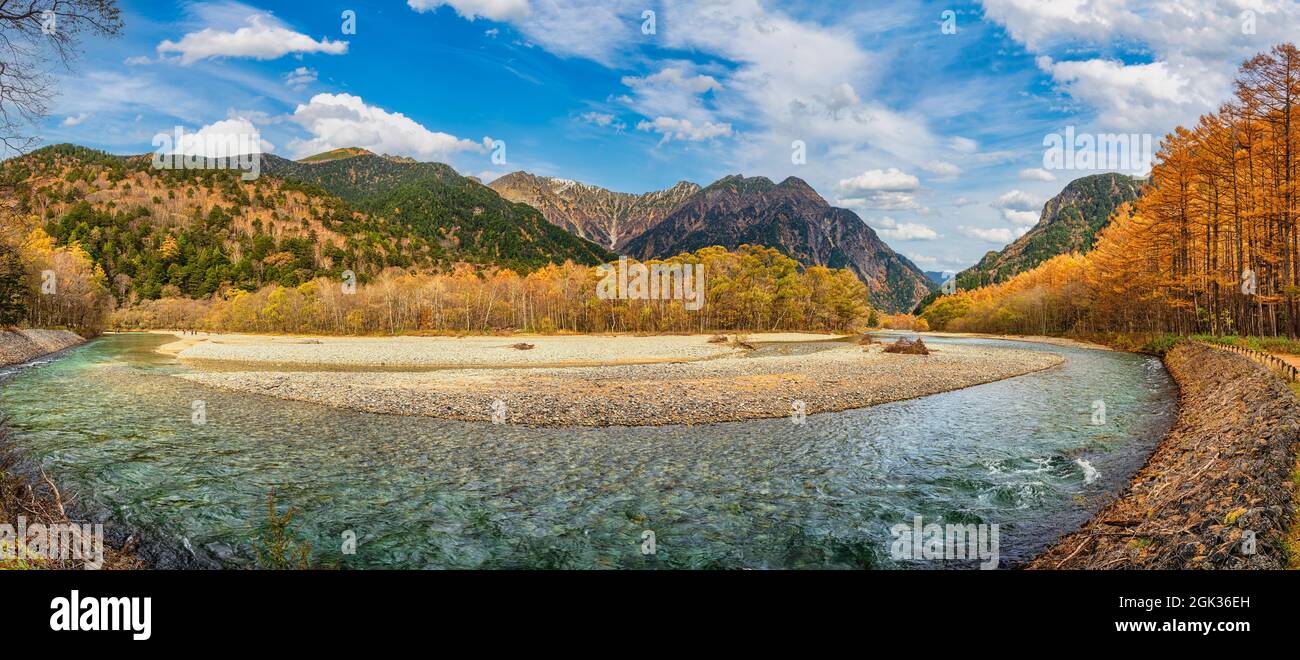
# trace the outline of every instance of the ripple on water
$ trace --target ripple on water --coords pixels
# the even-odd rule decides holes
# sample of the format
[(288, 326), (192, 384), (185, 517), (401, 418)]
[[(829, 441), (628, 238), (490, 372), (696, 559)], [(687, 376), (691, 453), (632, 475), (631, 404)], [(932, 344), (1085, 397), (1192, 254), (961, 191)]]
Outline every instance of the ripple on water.
[[(204, 388), (169, 375), (185, 368), (151, 351), (168, 338), (154, 335), (113, 335), (76, 350), (60, 360), (14, 374), (0, 391), (0, 410), (10, 414), (20, 448), (58, 480), (78, 491), (85, 506), (226, 566), (252, 563), (252, 542), (266, 522), (266, 492), (298, 510), (294, 531), (312, 543), (314, 560), (327, 566), (432, 568), (571, 567), (891, 567), (889, 526), (913, 521), (1000, 524), (1004, 561), (1025, 559), (1083, 520), (1130, 477), (1171, 422), (1175, 393), (1158, 360), (1135, 355), (1012, 342), (1017, 347), (1061, 353), (1069, 359), (1060, 367), (982, 386), (864, 409), (809, 416), (801, 426), (784, 419), (673, 427), (543, 429), (367, 414)], [(1108, 425), (1092, 426), (1089, 407), (1096, 398), (1106, 401)], [(349, 529), (358, 535), (356, 555), (340, 555), (341, 534)], [(647, 557), (640, 552), (643, 530), (654, 530), (658, 553)], [(205, 401), (207, 424), (191, 423), (191, 402)], [(934, 339), (935, 343), (1008, 344), (996, 340)]]

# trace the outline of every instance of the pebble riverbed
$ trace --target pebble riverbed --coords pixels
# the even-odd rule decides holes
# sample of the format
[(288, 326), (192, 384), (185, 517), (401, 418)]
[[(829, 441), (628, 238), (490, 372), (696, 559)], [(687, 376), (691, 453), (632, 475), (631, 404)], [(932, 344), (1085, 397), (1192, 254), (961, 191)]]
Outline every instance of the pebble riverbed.
[[(196, 369), (178, 376), (207, 386), (367, 412), (475, 421), (496, 421), (537, 426), (629, 426), (713, 423), (847, 410), (963, 388), (1049, 368), (1064, 362), (1054, 353), (949, 344), (927, 356), (883, 353), (879, 344), (865, 348), (845, 341), (763, 346), (755, 354), (732, 353), (701, 361), (586, 367), (451, 369), (416, 371), (277, 371), (254, 369), (241, 371)], [(619, 338), (623, 346), (634, 345), (640, 338)], [(633, 348), (637, 355), (653, 354)]]

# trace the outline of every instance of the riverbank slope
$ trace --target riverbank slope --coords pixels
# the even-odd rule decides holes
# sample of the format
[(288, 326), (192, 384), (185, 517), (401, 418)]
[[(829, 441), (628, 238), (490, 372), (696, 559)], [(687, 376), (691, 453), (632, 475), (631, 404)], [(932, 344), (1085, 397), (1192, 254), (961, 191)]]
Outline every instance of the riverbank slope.
[(84, 343), (85, 339), (73, 332), (62, 330), (18, 329), (16, 330), (0, 330), (0, 366), (19, 364), (52, 353)]
[(1300, 403), (1287, 387), (1263, 367), (1242, 356), (1184, 341), (1166, 354), (1165, 365), (1180, 387), (1179, 415), (1174, 427), (1120, 498), (1100, 511), (1079, 531), (1066, 536), (1027, 567), (1033, 569), (1278, 569), (1286, 564), (1285, 534), (1296, 509), (1291, 479), (1300, 432)]

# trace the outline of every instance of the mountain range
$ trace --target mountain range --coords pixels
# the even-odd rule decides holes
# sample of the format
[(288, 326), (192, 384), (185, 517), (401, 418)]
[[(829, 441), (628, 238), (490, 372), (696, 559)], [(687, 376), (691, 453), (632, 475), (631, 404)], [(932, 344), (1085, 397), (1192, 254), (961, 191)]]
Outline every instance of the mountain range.
[(575, 235), (599, 244), (611, 250), (619, 251), (631, 240), (652, 228), (699, 190), (701, 186), (684, 180), (667, 189), (640, 194), (621, 193), (571, 180), (537, 176), (520, 171), (503, 176), (488, 185), (504, 198), (536, 208), (551, 222)]
[(360, 149), (326, 158), (316, 156), (298, 162), (267, 154), (262, 155), (262, 172), (273, 176), (316, 185), (363, 213), (403, 225), (431, 243), (436, 261), (444, 265), (456, 260), (499, 265), (527, 271), (551, 262), (602, 263), (617, 255), (549, 223), (535, 207), (506, 200), (486, 186), (461, 175), (446, 164), (380, 156)]
[(527, 272), (546, 264), (566, 261), (595, 266), (617, 255), (550, 224), (536, 209), (504, 200), (489, 188), (459, 175), (446, 165), (375, 156), (367, 152), (303, 163), (263, 154), (261, 177), (244, 182), (238, 169), (162, 169), (154, 167), (149, 156), (117, 156), (75, 145), (54, 145), (0, 163), (0, 193), (14, 201), (21, 216), (33, 218), (59, 245), (78, 243), (104, 272), (119, 300), (168, 296), (206, 297), (228, 286), (249, 291), (273, 283), (292, 288), (318, 277), (339, 277), (344, 270), (353, 270), (362, 281), (388, 267), (446, 271), (459, 263), (508, 267)]
[(652, 228), (626, 243), (622, 251), (639, 259), (660, 258), (717, 244), (731, 249), (747, 243), (773, 247), (802, 264), (850, 269), (869, 287), (873, 306), (891, 312), (909, 310), (934, 288), (934, 284), (909, 260), (890, 249), (865, 222), (849, 210), (832, 207), (805, 182), (792, 176), (776, 184), (766, 177), (730, 175), (702, 189)]
[[(1091, 250), (1098, 234), (1109, 222), (1113, 214), (1124, 204), (1135, 201), (1141, 193), (1142, 179), (1116, 173), (1105, 173), (1082, 177), (1072, 181), (1058, 194), (1045, 203), (1038, 222), (1031, 229), (1000, 251), (990, 251), (975, 265), (956, 274), (955, 281), (958, 290), (969, 290), (1005, 281), (1018, 274), (1032, 269), (1055, 256), (1073, 252), (1085, 253)], [(938, 297), (936, 292), (921, 302), (918, 311)]]
[(893, 251), (853, 212), (831, 206), (805, 182), (792, 176), (778, 184), (764, 177), (727, 176), (705, 187), (683, 181), (667, 189), (640, 194), (619, 193), (583, 183), (516, 172), (484, 185), (444, 164), (378, 155), (359, 148), (338, 149), (297, 161), (263, 153), (260, 179), (242, 182), (237, 171), (220, 169), (172, 170), (151, 168), (149, 156), (116, 156), (74, 145), (55, 145), (3, 162), (0, 184), (40, 219), (56, 242), (79, 242), (117, 285), (119, 296), (208, 295), (227, 285), (251, 290), (272, 282), (291, 287), (350, 268), (364, 278), (390, 266), (444, 271), (461, 262), (530, 271), (547, 263), (599, 264), (623, 254), (643, 260), (669, 257), (715, 245), (732, 250), (746, 243), (775, 248), (803, 265), (850, 269), (868, 286), (874, 307), (890, 312), (910, 310), (937, 285), (910, 261)]
[(851, 269), (869, 288), (874, 306), (893, 312), (908, 310), (933, 290), (934, 284), (916, 266), (883, 243), (871, 228), (850, 211), (832, 207), (804, 181), (792, 176), (778, 185), (765, 177), (728, 176), (704, 188), (684, 180), (665, 190), (638, 194), (621, 193), (574, 181), (513, 172), (489, 184), (505, 198), (535, 206), (551, 223), (639, 260), (661, 259), (715, 245), (733, 249), (747, 243), (775, 248), (806, 266), (816, 265)]

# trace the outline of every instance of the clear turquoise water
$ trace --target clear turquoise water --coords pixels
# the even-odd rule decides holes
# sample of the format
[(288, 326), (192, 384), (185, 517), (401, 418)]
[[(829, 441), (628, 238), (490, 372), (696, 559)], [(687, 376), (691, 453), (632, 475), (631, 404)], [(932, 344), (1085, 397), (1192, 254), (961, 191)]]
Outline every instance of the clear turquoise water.
[[(998, 523), (1004, 565), (1026, 559), (1078, 524), (1128, 481), (1172, 421), (1176, 391), (1157, 359), (1135, 355), (991, 340), (934, 340), (1048, 350), (1068, 357), (1062, 367), (963, 390), (858, 410), (809, 416), (801, 426), (784, 419), (693, 426), (542, 429), (368, 414), (213, 390), (171, 376), (187, 368), (152, 351), (169, 337), (115, 334), (0, 380), (0, 411), (8, 415), (19, 451), (77, 497), (80, 510), (106, 521), (110, 534), (141, 533), (166, 565), (248, 566), (255, 563), (252, 542), (266, 529), (266, 492), (274, 490), (281, 506), (295, 506), (294, 536), (311, 544), (317, 565), (362, 568), (661, 568), (924, 567), (889, 559), (889, 527), (921, 515), (928, 521)], [(1107, 425), (1089, 423), (1094, 399), (1106, 401)], [(193, 400), (206, 401), (207, 425), (191, 423)], [(341, 553), (342, 535), (350, 529), (358, 539), (355, 555)], [(643, 530), (654, 530), (657, 554), (641, 554)], [(1101, 476), (1086, 484), (1084, 460)]]

